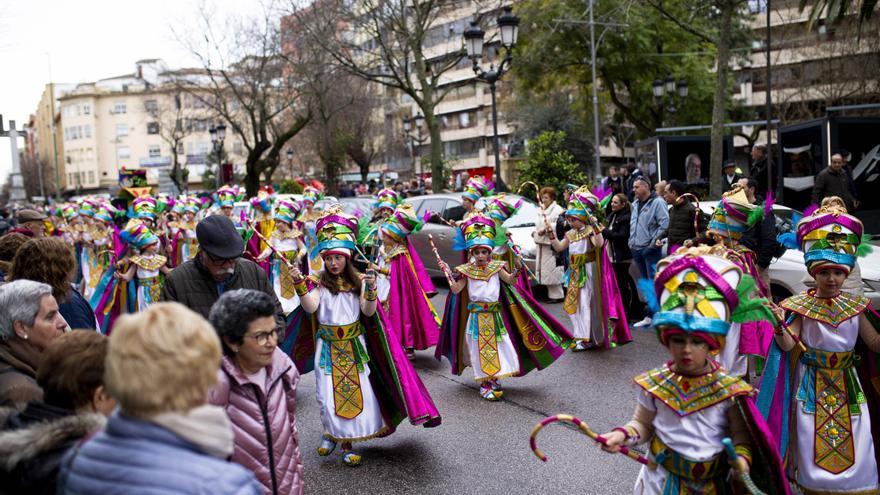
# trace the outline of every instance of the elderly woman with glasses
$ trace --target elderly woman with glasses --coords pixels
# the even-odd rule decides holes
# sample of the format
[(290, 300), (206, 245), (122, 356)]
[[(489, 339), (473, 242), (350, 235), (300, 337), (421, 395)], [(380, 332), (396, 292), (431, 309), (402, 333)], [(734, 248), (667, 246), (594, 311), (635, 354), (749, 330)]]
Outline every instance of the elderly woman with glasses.
[(303, 489), (303, 465), (299, 449), (295, 413), (297, 384), (299, 380), (299, 373), (288, 356), (278, 348), (279, 330), (275, 322), (275, 300), (264, 292), (242, 289), (224, 293), (211, 309), (210, 320), (221, 340), (224, 354), (219, 375), (219, 385), (211, 392), (209, 400), (212, 404), (223, 407), (231, 420), (235, 437), (235, 446), (232, 460), (252, 470), (268, 494), (301, 494)]

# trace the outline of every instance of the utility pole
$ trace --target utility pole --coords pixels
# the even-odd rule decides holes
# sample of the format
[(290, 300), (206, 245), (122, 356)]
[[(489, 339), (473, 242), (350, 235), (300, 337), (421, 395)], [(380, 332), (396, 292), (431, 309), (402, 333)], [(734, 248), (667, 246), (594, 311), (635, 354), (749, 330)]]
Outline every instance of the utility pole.
[(597, 90), (596, 59), (596, 51), (594, 13), (594, 0), (589, 0), (589, 5), (590, 45), (591, 52), (592, 90), (593, 117), (594, 131), (594, 176), (598, 179), (602, 174), (601, 162), (600, 141), (599, 110)]
[[(770, 0), (766, 0), (766, 36), (765, 43), (766, 65), (766, 89), (765, 108), (767, 122), (766, 126), (767, 140), (767, 155), (768, 191), (772, 190), (771, 188), (774, 183), (774, 170), (772, 158), (772, 136), (771, 138), (772, 101), (771, 90), (772, 86), (771, 75), (771, 30), (771, 19)], [(782, 181), (777, 181), (777, 187), (774, 193), (776, 198), (780, 198), (782, 191), (779, 182)], [(779, 165), (781, 169), (781, 159)]]

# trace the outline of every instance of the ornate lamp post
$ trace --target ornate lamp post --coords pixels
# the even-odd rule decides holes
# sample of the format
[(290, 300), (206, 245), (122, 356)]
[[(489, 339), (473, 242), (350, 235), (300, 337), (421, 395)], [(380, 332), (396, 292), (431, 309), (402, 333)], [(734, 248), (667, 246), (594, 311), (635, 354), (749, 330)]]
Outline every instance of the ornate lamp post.
[(223, 148), (223, 144), (225, 137), (226, 126), (221, 123), (216, 126), (210, 127), (209, 132), (215, 155), (217, 160), (216, 187), (219, 189), (221, 185), (221, 176)]
[(667, 113), (675, 114), (688, 96), (688, 84), (686, 80), (682, 79), (677, 82), (671, 74), (668, 74), (664, 81), (659, 78), (654, 80), (652, 87), (655, 105), (662, 108), (665, 104)]
[(476, 22), (471, 22), (470, 26), (463, 34), (468, 57), (473, 61), (473, 69), (478, 79), (489, 84), (492, 100), (493, 134), (495, 165), (495, 186), (498, 191), (507, 190), (501, 178), (498, 129), (497, 123), (496, 84), (509, 69), (512, 59), (512, 49), (517, 42), (519, 18), (512, 12), (512, 8), (507, 6), (497, 20), (497, 25), (500, 32), (501, 44), (506, 51), (503, 59), (496, 69), (493, 62), (486, 71), (479, 64), (482, 55), (485, 32), (480, 28)]
[(288, 148), (286, 151), (286, 157), (287, 157), (290, 176), (290, 179), (293, 180), (294, 178), (293, 164), (293, 160), (294, 152), (292, 148)]

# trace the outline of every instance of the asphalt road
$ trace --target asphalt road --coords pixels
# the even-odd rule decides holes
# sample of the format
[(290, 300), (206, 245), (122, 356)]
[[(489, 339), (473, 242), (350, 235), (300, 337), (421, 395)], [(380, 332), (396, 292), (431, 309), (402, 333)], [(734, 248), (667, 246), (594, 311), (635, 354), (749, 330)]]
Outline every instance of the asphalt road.
[[(315, 395), (315, 381), (311, 374), (304, 376), (298, 388), (298, 427), (305, 468), (306, 494), (374, 493), (391, 494), (530, 494), (551, 493), (622, 494), (631, 492), (640, 465), (622, 456), (604, 453), (578, 431), (555, 424), (547, 428), (539, 436), (539, 445), (550, 458), (543, 464), (529, 449), (529, 436), (536, 423), (550, 414), (570, 413), (584, 420), (599, 434), (629, 420), (634, 410), (636, 393), (631, 380), (635, 374), (664, 363), (668, 356), (653, 333), (633, 329), (633, 343), (612, 350), (568, 353), (547, 370), (534, 372), (525, 377), (502, 380), (505, 392), (502, 402), (488, 402), (480, 399), (470, 367), (462, 376), (451, 375), (447, 361), (439, 362), (433, 358), (433, 349), (417, 353), (415, 366), (442, 414), (442, 425), (435, 428), (414, 427), (405, 421), (390, 437), (355, 444), (355, 449), (365, 457), (362, 466), (351, 468), (342, 465), (338, 450), (328, 457), (320, 457), (315, 453), (322, 431)], [(546, 305), (553, 315), (566, 325), (569, 321), (560, 304)], [(446, 290), (431, 300), (439, 310), (444, 306)]]

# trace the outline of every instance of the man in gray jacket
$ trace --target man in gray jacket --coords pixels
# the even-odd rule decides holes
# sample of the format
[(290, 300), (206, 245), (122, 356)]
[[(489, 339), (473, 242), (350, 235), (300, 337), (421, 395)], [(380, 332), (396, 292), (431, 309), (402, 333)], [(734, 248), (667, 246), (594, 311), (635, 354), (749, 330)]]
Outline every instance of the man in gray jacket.
[(255, 263), (241, 257), (244, 250), (244, 242), (230, 219), (222, 215), (213, 215), (202, 220), (196, 227), (196, 234), (199, 245), (199, 252), (195, 258), (175, 268), (167, 278), (161, 296), (161, 300), (178, 302), (207, 318), (212, 306), (224, 292), (237, 289), (248, 289), (257, 290), (269, 294), (275, 302), (276, 316), (279, 325), (283, 325), (284, 319), (281, 305), (277, 298), (265, 272)]
[[(657, 264), (662, 256), (662, 240), (669, 224), (669, 217), (666, 202), (660, 199), (653, 193), (649, 180), (642, 175), (634, 181), (633, 188), (635, 200), (633, 204), (631, 213), (629, 246), (632, 252), (634, 263), (639, 272), (639, 277), (653, 280)], [(633, 327), (644, 327), (650, 325), (652, 320), (648, 310), (647, 316)]]

